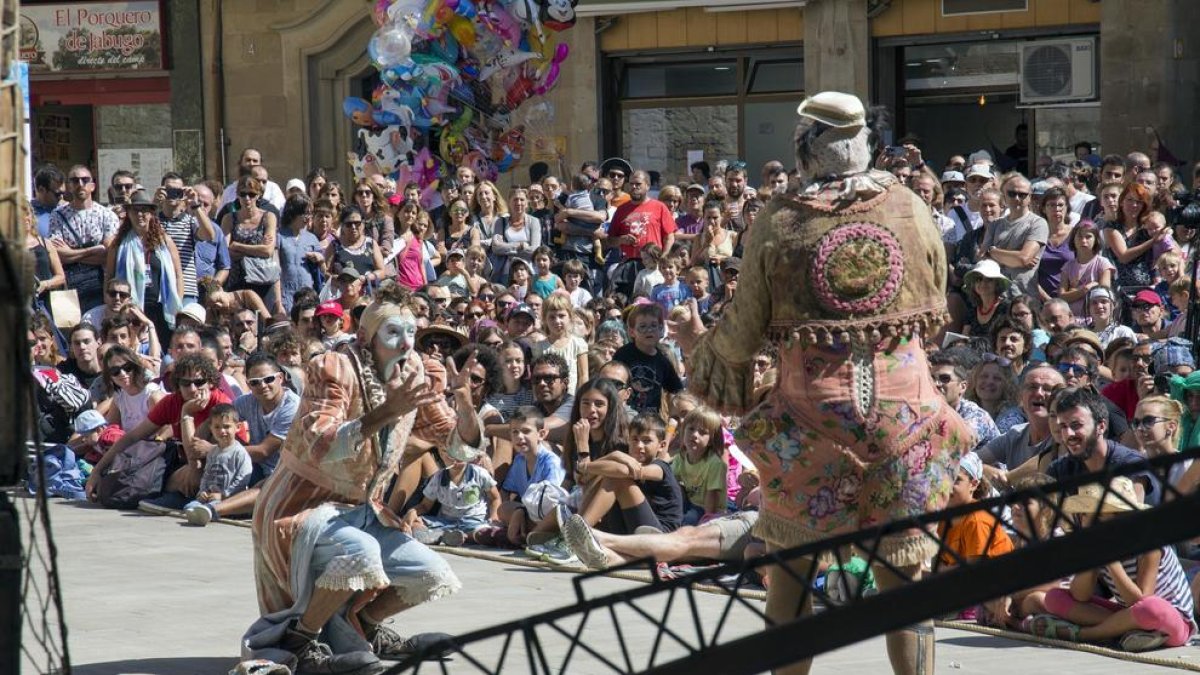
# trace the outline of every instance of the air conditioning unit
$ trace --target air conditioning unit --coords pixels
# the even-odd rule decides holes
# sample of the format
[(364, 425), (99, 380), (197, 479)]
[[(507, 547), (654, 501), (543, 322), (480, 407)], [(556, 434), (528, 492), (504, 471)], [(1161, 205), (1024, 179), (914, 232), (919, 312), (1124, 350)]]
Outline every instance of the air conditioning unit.
[(1040, 105), (1095, 100), (1098, 96), (1096, 38), (1087, 38), (1035, 41), (1022, 43), (1020, 47), (1020, 103), (1026, 105)]

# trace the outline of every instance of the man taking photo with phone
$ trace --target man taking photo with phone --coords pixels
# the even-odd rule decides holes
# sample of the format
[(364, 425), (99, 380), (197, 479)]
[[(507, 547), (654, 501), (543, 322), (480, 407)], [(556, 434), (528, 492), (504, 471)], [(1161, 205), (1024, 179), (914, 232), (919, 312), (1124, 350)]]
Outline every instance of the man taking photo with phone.
[(168, 172), (162, 177), (161, 185), (155, 193), (154, 202), (159, 205), (159, 220), (178, 250), (183, 272), (182, 289), (182, 301), (184, 305), (199, 301), (199, 296), (195, 260), (195, 245), (197, 240), (208, 242), (214, 241), (217, 235), (208, 214), (194, 188), (185, 185), (182, 176), (175, 172)]

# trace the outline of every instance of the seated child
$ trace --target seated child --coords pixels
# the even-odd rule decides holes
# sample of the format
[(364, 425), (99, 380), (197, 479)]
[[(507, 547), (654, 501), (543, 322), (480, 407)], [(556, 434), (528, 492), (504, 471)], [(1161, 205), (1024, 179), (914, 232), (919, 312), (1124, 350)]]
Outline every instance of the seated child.
[(727, 505), (727, 478), (729, 467), (724, 458), (725, 450), (721, 415), (712, 409), (702, 405), (691, 411), (684, 419), (679, 432), (682, 448), (672, 461), (671, 466), (684, 492), (685, 497), (683, 519), (683, 525), (696, 525), (710, 518), (725, 512)]
[[(975, 511), (952, 522), (947, 529), (944, 523), (939, 526), (938, 536), (944, 541), (947, 549), (939, 555), (940, 567), (948, 567), (958, 564), (958, 560), (950, 551), (967, 561), (984, 557), (994, 557), (1013, 551), (1013, 543), (995, 517), (985, 511)], [(977, 453), (969, 452), (962, 457), (947, 506), (951, 507), (974, 503), (988, 496), (992, 486), (983, 478), (983, 464)]]
[(1169, 312), (1169, 318), (1174, 321), (1179, 315), (1180, 311), (1186, 308), (1174, 304), (1171, 298), (1171, 286), (1177, 282), (1185, 279), (1183, 272), (1184, 264), (1183, 259), (1177, 250), (1168, 250), (1158, 257), (1154, 265), (1159, 279), (1154, 288)]
[[(445, 451), (438, 449), (445, 466), (432, 475), (424, 487), (422, 501), (404, 514), (404, 520), (412, 529), (414, 538), (426, 544), (440, 543), (452, 546), (461, 546), (470, 534), (486, 526), (497, 517), (497, 510), (500, 504), (500, 494), (494, 479), (488, 471), (479, 465), (452, 458)], [(436, 506), (437, 514), (431, 515)]]
[(189, 460), (204, 466), (199, 491), (194, 500), (185, 505), (184, 511), (190, 525), (204, 526), (217, 517), (214, 507), (216, 503), (246, 489), (249, 485), (252, 471), (252, 461), (246, 449), (237, 438), (240, 416), (232, 404), (219, 404), (213, 408), (208, 419), (209, 429), (216, 447), (203, 458), (195, 450), (196, 432), (193, 417), (184, 415), (181, 422), (184, 449)]
[[(1092, 570), (1079, 573), (1072, 578), (1069, 589), (1055, 588), (1047, 592), (1044, 603), (1048, 613), (1035, 616), (1025, 621), (1025, 627), (1034, 635), (1078, 642), (1103, 643), (1116, 640), (1123, 650), (1133, 652), (1186, 645), (1198, 629), (1193, 617), (1194, 601), (1185, 575), (1173, 547), (1165, 546)], [(1063, 505), (1063, 512), (1088, 520), (1082, 526), (1092, 525), (1095, 519), (1105, 521), (1143, 506), (1129, 477), (1113, 477), (1106, 492), (1104, 485), (1092, 484), (1081, 487), (1078, 494), (1067, 498)]]
[(1168, 327), (1167, 338), (1182, 337), (1186, 328), (1191, 291), (1191, 278), (1183, 277), (1171, 283), (1168, 289), (1168, 298), (1172, 307), (1177, 308), (1178, 314), (1172, 321)]
[(68, 445), (79, 461), (79, 467), (85, 478), (89, 475), (93, 467), (104, 455), (124, 434), (119, 425), (110, 424), (101, 413), (93, 409), (89, 409), (80, 413), (74, 420), (75, 435), (69, 439)]
[(511, 414), (508, 420), (514, 457), (510, 467), (500, 487), (503, 499), (497, 511), (497, 518), (505, 529), (506, 537), (499, 537), (485, 529), (476, 534), (483, 535), (474, 537), (477, 543), (487, 543), (497, 539), (506, 539), (511, 546), (524, 546), (526, 534), (536, 525), (521, 502), (528, 487), (539, 482), (547, 481), (560, 486), (567, 476), (560, 457), (545, 444), (547, 432), (542, 414), (534, 407), (522, 407)]
[(629, 452), (613, 451), (578, 466), (580, 475), (599, 477), (596, 489), (587, 492), (579, 512), (587, 524), (615, 534), (634, 534), (640, 527), (651, 527), (661, 532), (670, 532), (681, 526), (683, 499), (680, 487), (668, 462), (659, 457), (666, 444), (666, 428), (660, 417), (652, 414), (643, 414), (636, 417), (629, 426)]

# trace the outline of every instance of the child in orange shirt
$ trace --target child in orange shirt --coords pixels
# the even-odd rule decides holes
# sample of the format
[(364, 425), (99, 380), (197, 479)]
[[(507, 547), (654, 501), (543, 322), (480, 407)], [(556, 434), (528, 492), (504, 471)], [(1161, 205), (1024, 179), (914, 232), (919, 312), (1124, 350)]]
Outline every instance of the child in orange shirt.
[[(967, 560), (983, 557), (995, 557), (1012, 551), (1014, 547), (1011, 540), (997, 519), (986, 511), (977, 511), (953, 521), (947, 529), (946, 524), (939, 525), (939, 536), (950, 550), (941, 553), (939, 559), (941, 566), (952, 566), (958, 563), (950, 551)], [(976, 453), (968, 452), (962, 458), (948, 503), (948, 508), (976, 502), (986, 497), (991, 487), (983, 478), (983, 463)]]

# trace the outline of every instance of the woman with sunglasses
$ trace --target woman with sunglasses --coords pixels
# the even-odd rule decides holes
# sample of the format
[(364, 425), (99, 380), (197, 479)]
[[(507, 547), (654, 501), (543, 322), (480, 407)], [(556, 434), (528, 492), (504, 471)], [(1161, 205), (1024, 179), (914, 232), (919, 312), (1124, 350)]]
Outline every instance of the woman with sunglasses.
[(449, 202), (443, 212), (442, 221), (439, 225), (437, 247), (439, 253), (444, 260), (450, 250), (461, 249), (465, 250), (471, 247), (480, 245), (480, 231), (470, 219), (471, 213), (466, 200), (456, 197)]
[(178, 250), (157, 217), (157, 207), (143, 189), (132, 195), (127, 211), (114, 239), (114, 245), (108, 249), (105, 269), (107, 278), (128, 281), (131, 293), (130, 304), (141, 309), (153, 324), (158, 340), (162, 343), (169, 341), (177, 312), (182, 308), (183, 272)]
[[(104, 355), (102, 376), (105, 388), (113, 400), (105, 416), (107, 423), (126, 429), (133, 429), (146, 420), (149, 410), (168, 395), (158, 385), (151, 381), (144, 364), (135, 353), (122, 346), (111, 346)], [(109, 448), (101, 459), (96, 462), (93, 473), (102, 472), (101, 467), (108, 467), (113, 470), (122, 471), (142, 467), (143, 471), (157, 471), (160, 476), (165, 469), (165, 461), (161, 457), (165, 446), (157, 439), (152, 437), (133, 443), (117, 454), (115, 445)], [(146, 493), (139, 497), (151, 497), (154, 493)], [(139, 496), (131, 496), (130, 500), (136, 502)]]
[(247, 258), (268, 259), (276, 255), (277, 233), (278, 224), (275, 214), (260, 208), (257, 203), (263, 192), (263, 183), (250, 176), (243, 176), (237, 183), (238, 200), (234, 211), (225, 215), (221, 222), (222, 229), (228, 238), (232, 267), (227, 286), (232, 290), (249, 289), (262, 298), (267, 306), (274, 308), (282, 307), (278, 297), (278, 276), (271, 282), (251, 282), (247, 280)]
[(280, 287), (284, 313), (291, 313), (294, 294), (302, 288), (318, 289), (317, 280), (328, 276), (328, 270), (325, 253), (321, 243), (310, 228), (313, 218), (313, 206), (309, 199), (301, 194), (288, 197), (282, 212), (279, 233), (279, 257), (281, 272)]
[(354, 186), (354, 198), (353, 203), (363, 214), (365, 235), (376, 242), (385, 261), (393, 250), (396, 233), (395, 226), (387, 200), (377, 184), (368, 178), (362, 178), (357, 180)]
[(363, 211), (356, 206), (351, 206), (341, 210), (339, 235), (326, 251), (326, 262), (330, 275), (337, 276), (345, 269), (353, 269), (369, 283), (385, 277), (384, 257), (378, 243), (365, 233), (366, 219)]

